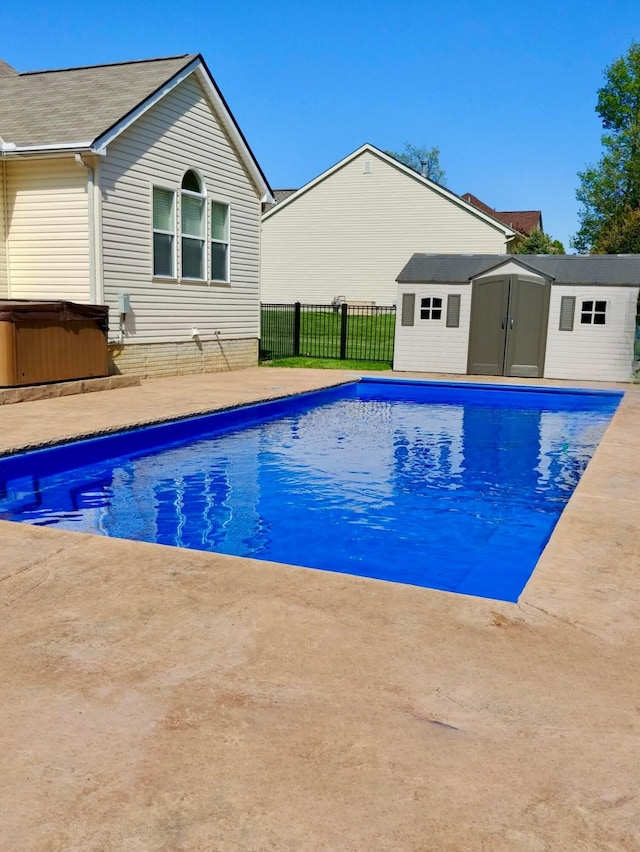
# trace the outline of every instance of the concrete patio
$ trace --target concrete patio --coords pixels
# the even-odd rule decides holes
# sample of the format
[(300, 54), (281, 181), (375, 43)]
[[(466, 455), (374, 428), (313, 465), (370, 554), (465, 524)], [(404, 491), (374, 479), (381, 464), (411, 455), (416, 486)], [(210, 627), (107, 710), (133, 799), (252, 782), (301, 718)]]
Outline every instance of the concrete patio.
[[(636, 850), (640, 848), (640, 570), (640, 391), (631, 385), (517, 605), (278, 564), (0, 522), (1, 665), (2, 725), (0, 731), (0, 848), (4, 850), (110, 852), (241, 850), (412, 850)], [(135, 386), (0, 407), (0, 452), (317, 388), (353, 379), (353, 372), (256, 368), (240, 372), (150, 380)]]

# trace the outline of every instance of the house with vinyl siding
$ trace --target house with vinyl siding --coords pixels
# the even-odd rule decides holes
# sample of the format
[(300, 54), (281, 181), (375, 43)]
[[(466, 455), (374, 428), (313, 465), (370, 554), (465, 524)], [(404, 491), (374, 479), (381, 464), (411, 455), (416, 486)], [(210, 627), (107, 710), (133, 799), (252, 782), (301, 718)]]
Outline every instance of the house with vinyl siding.
[(164, 375), (239, 367), (257, 363), (259, 328), (260, 220), (262, 205), (273, 200), (269, 184), (200, 54), (43, 72), (18, 73), (5, 63), (0, 63), (0, 299), (61, 299), (109, 306), (111, 370), (146, 375)]
[(410, 255), (417, 252), (448, 252), (506, 253), (517, 234), (513, 228), (371, 145), (365, 144), (295, 192), (287, 191), (275, 206), (268, 207), (263, 214), (261, 295), (263, 303), (289, 303), (294, 302), (326, 304), (336, 301), (382, 305), (396, 304), (396, 276)]

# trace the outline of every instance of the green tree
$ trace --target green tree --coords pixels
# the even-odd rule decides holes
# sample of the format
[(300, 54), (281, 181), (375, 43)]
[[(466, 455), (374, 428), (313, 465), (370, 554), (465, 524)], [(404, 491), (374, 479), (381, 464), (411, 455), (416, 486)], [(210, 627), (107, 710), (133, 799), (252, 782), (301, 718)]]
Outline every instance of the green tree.
[(581, 184), (575, 195), (583, 207), (579, 213), (580, 227), (571, 244), (580, 252), (593, 251), (604, 253), (617, 252), (618, 237), (624, 233), (623, 243), (634, 252), (640, 252), (640, 241), (633, 237), (637, 230), (633, 223), (636, 219), (635, 213), (640, 207), (640, 43), (633, 42), (625, 55), (611, 64), (605, 71), (605, 85), (599, 90), (596, 109), (605, 132), (602, 137), (603, 155), (598, 164), (587, 166), (584, 171), (577, 173)]
[(514, 254), (527, 254), (531, 255), (538, 254), (565, 254), (565, 250), (561, 241), (552, 239), (550, 235), (536, 228), (514, 251)]
[(440, 184), (444, 184), (446, 176), (445, 172), (440, 164), (440, 151), (438, 147), (429, 148), (416, 146), (406, 141), (404, 151), (400, 153), (392, 151), (386, 151), (384, 152), (431, 180)]
[(622, 211), (617, 214), (604, 225), (600, 230), (595, 241), (592, 246), (592, 252), (599, 254), (629, 254), (640, 253), (640, 208), (625, 206)]

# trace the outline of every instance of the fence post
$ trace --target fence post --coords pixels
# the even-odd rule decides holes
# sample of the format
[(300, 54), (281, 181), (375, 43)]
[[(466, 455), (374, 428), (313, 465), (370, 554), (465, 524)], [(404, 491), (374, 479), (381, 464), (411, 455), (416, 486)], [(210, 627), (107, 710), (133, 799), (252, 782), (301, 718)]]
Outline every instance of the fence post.
[(348, 306), (346, 302), (341, 305), (341, 326), (340, 349), (340, 360), (346, 360), (347, 354), (348, 320)]
[(294, 323), (293, 346), (293, 356), (296, 357), (300, 355), (300, 342), (301, 320), (301, 302), (295, 302), (294, 307)]

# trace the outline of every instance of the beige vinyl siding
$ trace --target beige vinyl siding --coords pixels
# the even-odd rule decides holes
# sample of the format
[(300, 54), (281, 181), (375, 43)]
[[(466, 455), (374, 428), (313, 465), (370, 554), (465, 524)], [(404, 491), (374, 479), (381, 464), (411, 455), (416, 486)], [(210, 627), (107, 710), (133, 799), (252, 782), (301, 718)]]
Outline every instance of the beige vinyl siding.
[[(393, 304), (396, 299), (396, 278), (414, 252), (469, 253), (506, 253), (506, 238), (502, 231), (428, 187), (424, 183), (369, 152), (365, 151), (290, 203), (263, 220), (261, 297), (263, 302), (330, 302), (337, 296), (343, 296), (349, 301), (374, 301), (378, 304)], [(369, 160), (371, 173), (364, 173), (364, 162)]]
[(8, 298), (8, 292), (7, 252), (5, 230), (6, 213), (5, 192), (6, 165), (5, 162), (0, 160), (0, 298)]
[(55, 159), (27, 159), (5, 163), (7, 195), (7, 257), (10, 276), (8, 294), (11, 298), (64, 299), (87, 303), (90, 298), (90, 269), (86, 170), (78, 166), (72, 157)]
[[(110, 307), (112, 337), (117, 331), (117, 293), (126, 292), (130, 294), (131, 314), (127, 319), (124, 343), (164, 343), (191, 340), (192, 327), (198, 327), (201, 340), (214, 339), (218, 330), (223, 338), (257, 338), (259, 334), (259, 283), (260, 203), (258, 191), (251, 181), (193, 75), (179, 85), (113, 142), (101, 164), (100, 174), (104, 293)], [(210, 235), (210, 201), (215, 200), (230, 204), (230, 284), (194, 283), (152, 278), (152, 189), (153, 185), (176, 190), (178, 201), (177, 270), (180, 274), (179, 196), (182, 178), (187, 169), (195, 169), (205, 183), (207, 196), (207, 234)], [(207, 267), (209, 263), (209, 242), (207, 238)]]
[[(394, 359), (393, 368), (398, 371), (439, 372), (462, 374), (466, 373), (470, 319), (471, 287), (467, 282), (458, 284), (410, 285), (398, 285)], [(425, 297), (442, 298), (442, 316), (440, 320), (424, 320), (420, 319), (421, 301)], [(447, 298), (449, 294), (457, 294), (461, 295), (459, 327), (446, 327), (447, 309)], [(415, 293), (414, 326), (405, 326), (401, 325), (402, 311), (402, 297), (404, 293)]]
[[(635, 287), (552, 285), (544, 374), (545, 378), (611, 381), (629, 381), (631, 377), (638, 291)], [(580, 318), (582, 301), (597, 301), (607, 302), (605, 325), (581, 325)], [(561, 296), (576, 296), (573, 331), (559, 331)]]

